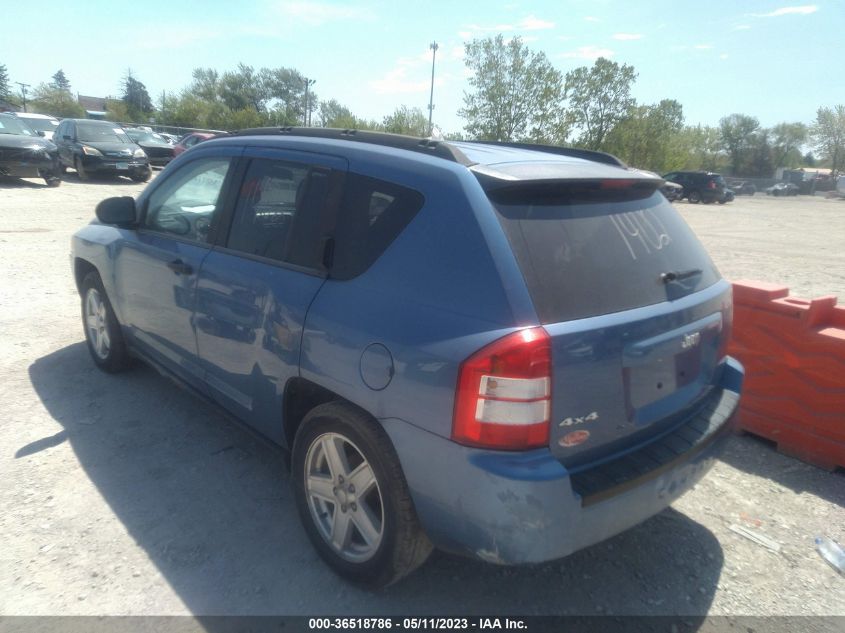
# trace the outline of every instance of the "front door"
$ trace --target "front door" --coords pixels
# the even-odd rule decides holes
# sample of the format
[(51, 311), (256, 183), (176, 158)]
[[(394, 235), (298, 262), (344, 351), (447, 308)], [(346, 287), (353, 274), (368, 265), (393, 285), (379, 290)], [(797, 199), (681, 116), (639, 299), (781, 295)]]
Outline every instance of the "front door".
[(216, 155), (197, 158), (185, 164), (149, 189), (138, 202), (142, 212), (141, 228), (137, 232), (137, 240), (125, 242), (115, 257), (115, 276), (118, 283), (117, 291), (127, 329), (133, 343), (152, 358), (195, 386), (203, 388), (202, 373), (196, 359), (196, 340), (192, 316), (194, 307), (197, 276), (203, 261), (210, 251), (213, 232), (224, 204), (224, 187), (233, 170), (234, 156)]

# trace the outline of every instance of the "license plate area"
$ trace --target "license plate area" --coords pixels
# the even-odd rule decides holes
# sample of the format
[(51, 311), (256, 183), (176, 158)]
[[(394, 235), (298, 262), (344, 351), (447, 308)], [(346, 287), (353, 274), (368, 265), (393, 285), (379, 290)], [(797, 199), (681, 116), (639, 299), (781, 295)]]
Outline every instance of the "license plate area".
[(119, 162), (115, 164), (116, 169), (121, 170), (128, 170), (129, 166), (130, 165), (126, 162)]

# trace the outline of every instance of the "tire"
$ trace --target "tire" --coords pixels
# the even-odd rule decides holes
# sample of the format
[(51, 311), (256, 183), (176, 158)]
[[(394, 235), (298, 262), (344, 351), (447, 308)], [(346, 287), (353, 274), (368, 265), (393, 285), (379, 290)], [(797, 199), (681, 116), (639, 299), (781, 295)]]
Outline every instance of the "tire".
[(96, 365), (105, 372), (114, 373), (127, 369), (131, 362), (122, 334), (121, 329), (105, 291), (99, 273), (92, 271), (84, 277), (81, 287), (81, 305), (83, 326), (88, 349)]
[(688, 201), (693, 204), (698, 204), (701, 200), (701, 195), (699, 191), (694, 190), (689, 193), (688, 197)]
[[(318, 406), (308, 413), (297, 431), (292, 453), (292, 480), (297, 507), (308, 537), (324, 561), (340, 576), (355, 583), (373, 588), (384, 587), (407, 575), (426, 561), (433, 548), (419, 523), (402, 469), (392, 443), (379, 424), (363, 412), (338, 401)], [(353, 479), (359, 482), (359, 489), (355, 489)], [(363, 481), (370, 482), (362, 489)]]
[(718, 204), (724, 205), (727, 201), (728, 200), (718, 200)]
[(74, 164), (79, 180), (84, 181), (90, 181), (90, 176), (83, 166), (81, 158), (77, 157), (74, 162)]
[(48, 187), (56, 187), (60, 186), (62, 181), (60, 175), (57, 173), (54, 173), (43, 176), (46, 183)]
[(151, 177), (152, 173), (152, 169), (148, 169), (140, 173), (130, 174), (130, 178), (135, 182), (141, 183), (142, 182), (148, 182)]

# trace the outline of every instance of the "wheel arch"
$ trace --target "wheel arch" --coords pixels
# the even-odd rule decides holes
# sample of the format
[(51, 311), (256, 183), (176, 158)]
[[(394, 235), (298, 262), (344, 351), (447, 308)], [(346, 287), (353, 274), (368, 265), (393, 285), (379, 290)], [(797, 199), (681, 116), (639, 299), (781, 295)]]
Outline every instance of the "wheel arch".
[(78, 256), (74, 258), (73, 265), (74, 278), (78, 294), (81, 293), (83, 279), (91, 272), (96, 272), (102, 278), (96, 266), (86, 259)]
[(347, 406), (369, 417), (378, 423), (378, 419), (365, 409), (334, 392), (310, 380), (300, 377), (295, 377), (288, 380), (285, 386), (283, 397), (283, 435), (287, 450), (292, 450), (295, 436), (304, 418), (312, 409), (323, 404), (334, 402)]

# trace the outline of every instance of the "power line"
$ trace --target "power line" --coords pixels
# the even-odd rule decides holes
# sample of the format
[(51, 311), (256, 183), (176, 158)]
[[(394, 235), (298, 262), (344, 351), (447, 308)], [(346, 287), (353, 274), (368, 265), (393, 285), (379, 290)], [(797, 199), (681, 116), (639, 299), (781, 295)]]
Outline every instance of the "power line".
[(30, 84), (26, 84), (22, 82), (16, 82), (21, 88), (22, 97), (23, 103), (23, 111), (27, 113), (26, 106), (26, 89), (30, 87)]

